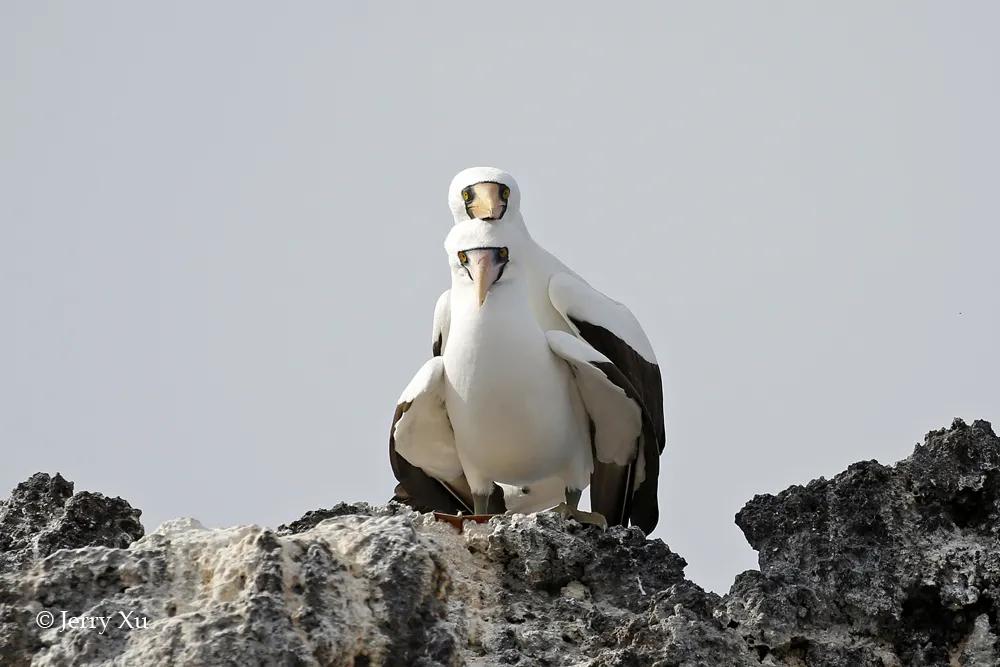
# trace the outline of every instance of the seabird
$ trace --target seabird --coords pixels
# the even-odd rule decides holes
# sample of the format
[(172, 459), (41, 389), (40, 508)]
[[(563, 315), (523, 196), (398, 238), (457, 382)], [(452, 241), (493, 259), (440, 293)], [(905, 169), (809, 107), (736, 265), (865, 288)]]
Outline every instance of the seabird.
[[(401, 395), (391, 436), (395, 454), (433, 478), (449, 497), (477, 515), (488, 514), (497, 501), (496, 488), (501, 484), (512, 489), (559, 488), (558, 497), (544, 496), (558, 511), (584, 522), (606, 525), (605, 514), (578, 510), (582, 490), (590, 484), (596, 461), (632, 472), (637, 457), (644, 419), (643, 410), (628, 381), (607, 357), (567, 331), (542, 329), (531, 302), (531, 244), (515, 228), (474, 224), (454, 226), (445, 243), (452, 275), (448, 343), (442, 354), (426, 362)], [(608, 516), (620, 518), (630, 500), (623, 494), (620, 508), (604, 508)]]
[[(590, 477), (591, 507), (613, 524), (636, 525), (649, 534), (658, 523), (657, 486), (659, 457), (665, 445), (661, 373), (648, 338), (628, 308), (599, 292), (531, 238), (520, 212), (520, 191), (514, 178), (504, 171), (488, 167), (465, 169), (454, 178), (449, 189), (449, 203), (455, 221), (451, 237), (484, 240), (503, 237), (503, 244), (490, 247), (517, 248), (519, 272), (534, 321), (550, 340), (554, 337), (568, 347), (568, 339), (586, 345), (589, 363), (622, 390), (641, 409), (641, 427), (634, 459), (605, 461), (598, 455)], [(399, 454), (394, 436), (409, 395), (404, 392), (390, 437), (390, 458), (399, 484), (396, 496), (420, 509), (448, 512), (468, 511), (471, 491), (464, 476), (453, 479), (436, 473), (455, 474), (457, 469), (436, 470), (416, 465)], [(530, 485), (500, 484), (493, 488), (487, 508), (491, 513), (510, 508), (525, 512), (552, 505), (563, 491), (557, 478), (547, 478)], [(441, 295), (435, 307), (432, 346), (433, 356), (446, 358), (457, 328), (454, 271), (452, 288)], [(432, 358), (421, 372), (432, 375), (435, 362)], [(591, 426), (591, 440), (600, 438)], [(578, 378), (580, 370), (570, 364)], [(410, 393), (417, 391), (411, 382)]]

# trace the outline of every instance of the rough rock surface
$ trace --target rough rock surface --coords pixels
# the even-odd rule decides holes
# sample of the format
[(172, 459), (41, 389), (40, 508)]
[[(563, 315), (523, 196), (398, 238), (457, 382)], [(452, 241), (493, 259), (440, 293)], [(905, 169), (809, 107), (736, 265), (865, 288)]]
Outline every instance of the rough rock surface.
[[(751, 500), (736, 519), (760, 555), (761, 571), (743, 573), (723, 599), (684, 579), (684, 560), (659, 540), (646, 540), (639, 530), (616, 528), (604, 533), (549, 514), (500, 516), (485, 525), (468, 525), (463, 533), (399, 505), (339, 504), (273, 530), (255, 526), (208, 530), (192, 519), (172, 520), (143, 538), (137, 512), (119, 499), (80, 493), (59, 476), (34, 475), (0, 506), (0, 664), (383, 665), (614, 665), (618, 666), (877, 665), (1000, 665), (997, 622), (1000, 597), (1000, 443), (986, 422), (956, 423), (949, 429), (931, 433), (913, 455), (893, 467), (863, 461), (836, 477)], [(73, 622), (95, 626), (61, 628), (65, 618), (109, 619), (106, 630), (99, 620)], [(53, 614), (52, 628), (40, 628), (35, 620), (46, 611)]]
[(874, 461), (857, 462), (831, 480), (819, 479), (774, 495), (758, 495), (741, 510), (735, 520), (759, 555), (760, 570), (739, 575), (718, 616), (740, 631), (768, 664), (891, 666), (1000, 665), (997, 618), (1000, 611), (1000, 441), (985, 420), (969, 426), (956, 419), (951, 428), (930, 432), (910, 457), (889, 468)]
[(8, 500), (0, 500), (0, 574), (45, 557), (59, 549), (98, 546), (124, 548), (145, 533), (139, 519), (141, 511), (133, 508), (121, 498), (110, 499), (98, 493), (82, 492), (73, 494), (73, 484), (57, 474), (52, 477), (44, 473), (37, 473), (16, 487)]

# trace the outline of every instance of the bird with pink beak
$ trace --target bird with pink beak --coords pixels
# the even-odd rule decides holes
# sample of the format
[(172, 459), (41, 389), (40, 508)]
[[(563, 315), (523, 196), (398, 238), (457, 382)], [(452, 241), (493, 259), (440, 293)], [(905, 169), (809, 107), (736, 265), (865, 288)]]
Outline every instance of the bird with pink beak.
[(505, 247), (482, 247), (458, 251), (457, 258), (473, 285), (481, 308), (491, 287), (502, 277), (504, 269), (509, 259), (509, 250)]

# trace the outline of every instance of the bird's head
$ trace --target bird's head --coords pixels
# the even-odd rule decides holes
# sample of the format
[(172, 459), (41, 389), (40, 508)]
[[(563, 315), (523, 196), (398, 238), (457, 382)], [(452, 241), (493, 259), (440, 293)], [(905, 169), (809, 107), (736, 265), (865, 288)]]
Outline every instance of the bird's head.
[(455, 256), (456, 268), (459, 280), (465, 279), (476, 295), (479, 307), (483, 305), (489, 292), (503, 275), (506, 267), (510, 260), (510, 253), (508, 247), (478, 247), (457, 251)]
[(520, 195), (517, 184), (513, 177), (505, 171), (491, 167), (472, 167), (464, 170), (454, 177), (449, 188), (449, 204), (456, 223), (476, 219), (494, 223), (501, 221), (504, 216), (519, 211)]

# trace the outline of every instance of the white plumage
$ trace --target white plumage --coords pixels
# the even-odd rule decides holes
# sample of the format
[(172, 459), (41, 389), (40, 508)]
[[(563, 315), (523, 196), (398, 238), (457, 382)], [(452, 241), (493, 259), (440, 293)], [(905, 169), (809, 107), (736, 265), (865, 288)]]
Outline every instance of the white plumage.
[[(562, 331), (544, 331), (535, 318), (530, 298), (527, 266), (520, 255), (525, 247), (522, 239), (503, 227), (457, 226), (445, 241), (452, 273), (452, 288), (447, 295), (450, 324), (444, 354), (427, 362), (401, 396), (400, 404), (410, 404), (396, 423), (394, 432), (396, 451), (408, 461), (439, 480), (455, 483), (463, 474), (473, 495), (490, 495), (495, 483), (508, 486), (508, 507), (522, 511), (550, 507), (562, 501), (566, 489), (582, 490), (590, 483), (595, 452), (599, 460), (626, 465), (634, 459), (641, 426), (640, 407), (591, 363), (608, 360), (589, 345)], [(460, 252), (487, 252), (504, 247), (510, 258), (500, 279), (493, 284), (481, 306), (474, 281), (457, 258)], [(595, 450), (591, 448), (590, 422), (595, 424)]]
[[(605, 326), (652, 365), (657, 363), (651, 344), (640, 324), (628, 308), (595, 289), (554, 255), (534, 241), (527, 228), (520, 210), (520, 189), (510, 173), (491, 167), (475, 167), (461, 171), (451, 182), (448, 197), (456, 228), (469, 227), (464, 233), (473, 236), (488, 237), (494, 227), (503, 227), (506, 235), (520, 238), (529, 284), (529, 297), (538, 320), (543, 328), (577, 333), (568, 320), (570, 316)], [(483, 181), (504, 183), (510, 188), (511, 193), (506, 212), (501, 220), (492, 223), (470, 218), (465, 209), (461, 194), (462, 190), (470, 184)], [(445, 310), (435, 309), (435, 332), (446, 329), (446, 321), (438, 322), (438, 316), (446, 316)]]
[[(438, 300), (434, 313), (433, 350), (436, 357), (421, 370), (423, 393), (407, 390), (401, 398), (389, 448), (441, 483), (456, 500), (489, 492), (494, 482), (503, 486), (507, 508), (528, 511), (560, 503), (567, 489), (581, 489), (592, 482), (592, 505), (617, 523), (638, 522), (648, 533), (656, 523), (656, 476), (663, 443), (662, 391), (653, 348), (633, 314), (623, 305), (600, 293), (532, 239), (520, 214), (520, 190), (511, 175), (493, 168), (472, 168), (458, 174), (449, 188), (449, 205), (456, 221), (445, 243), (453, 284)], [(470, 274), (459, 259), (461, 251), (506, 247), (511, 260), (481, 306)], [(469, 193), (476, 184), (493, 184), (507, 193), (504, 207), (495, 201), (479, 207), (470, 204)], [(444, 414), (455, 438), (453, 459), (444, 454), (440, 415), (422, 414), (433, 406)], [(434, 505), (433, 493), (424, 480), (402, 474), (393, 461), (402, 488), (419, 486), (427, 498), (422, 505)], [(484, 211), (491, 217), (474, 217)]]

